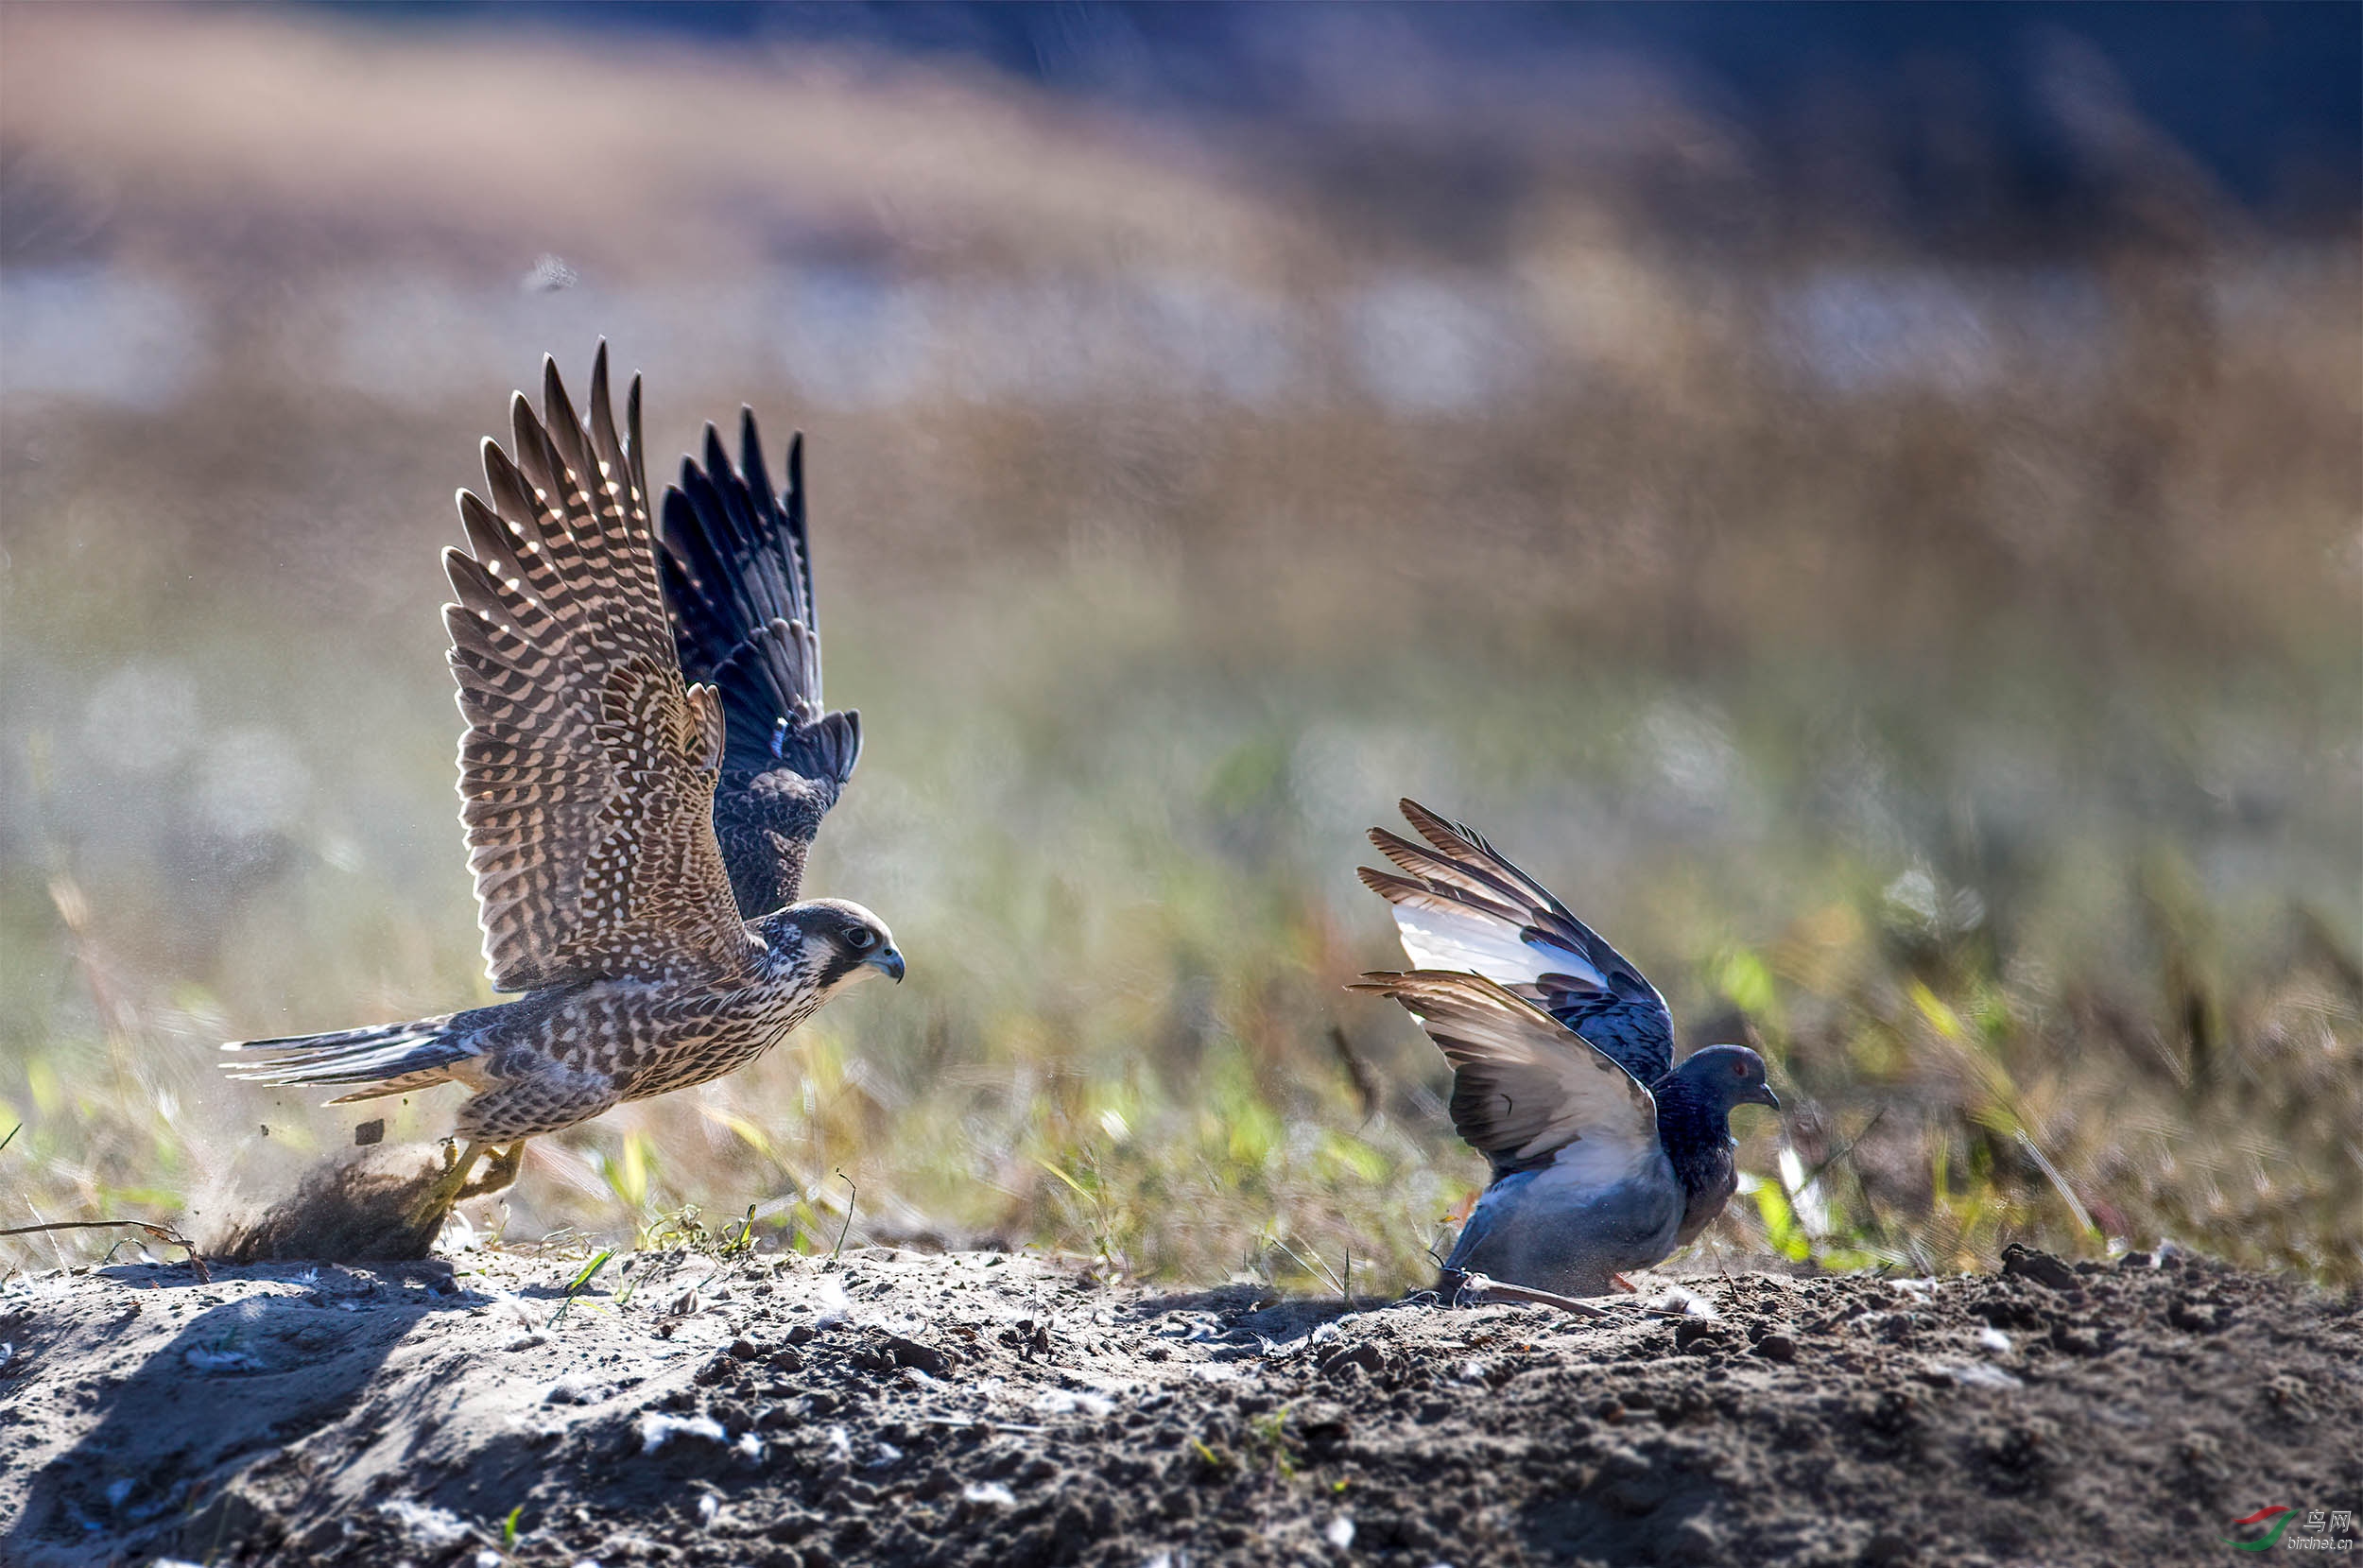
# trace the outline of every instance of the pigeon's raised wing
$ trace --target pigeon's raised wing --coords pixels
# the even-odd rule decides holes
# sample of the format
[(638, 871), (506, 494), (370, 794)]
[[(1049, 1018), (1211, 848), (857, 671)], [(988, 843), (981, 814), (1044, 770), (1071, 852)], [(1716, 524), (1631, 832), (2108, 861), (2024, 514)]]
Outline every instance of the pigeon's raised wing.
[(786, 491), (774, 493), (750, 410), (742, 412), (739, 464), (733, 468), (715, 428), (706, 429), (703, 465), (684, 458), (679, 484), (667, 490), (663, 506), (662, 576), (681, 667), (688, 679), (711, 683), (721, 694), (728, 742), (715, 816), (738, 907), (751, 918), (796, 900), (809, 844), (856, 764), (862, 738), (857, 712), (825, 712), (806, 524), (801, 435), (789, 443)]
[(1390, 903), (1406, 954), (1416, 967), (1480, 974), (1527, 999), (1614, 1059), (1644, 1084), (1654, 1083), (1672, 1069), (1672, 1023), (1663, 998), (1638, 970), (1480, 836), (1406, 799), (1400, 808), (1426, 843), (1418, 845), (1384, 829), (1371, 829), (1371, 840), (1404, 874), (1360, 870), (1362, 883)]
[(1603, 1169), (1632, 1169), (1658, 1148), (1656, 1108), (1648, 1090), (1620, 1064), (1526, 1000), (1480, 974), (1416, 970), (1406, 974), (1368, 974), (1352, 990), (1390, 996), (1412, 1013), (1456, 1068), (1450, 1112), (1460, 1137), (1492, 1160), (1498, 1173), (1531, 1165), (1579, 1141), (1593, 1145), (1606, 1161)]
[(496, 988), (517, 991), (595, 975), (659, 974), (685, 966), (735, 969), (750, 956), (716, 840), (712, 811), (725, 722), (716, 692), (684, 683), (660, 594), (641, 457), (638, 382), (630, 389), (627, 442), (612, 418), (604, 344), (593, 373), (587, 422), (574, 410), (552, 362), (545, 362), (543, 420), (519, 394), (512, 405), (513, 457), (488, 439), (483, 452), (490, 504), (464, 491), (457, 497), (470, 548), (444, 552), (458, 603), (444, 607), (460, 708), (470, 726), (461, 743), (459, 785), (489, 974)]

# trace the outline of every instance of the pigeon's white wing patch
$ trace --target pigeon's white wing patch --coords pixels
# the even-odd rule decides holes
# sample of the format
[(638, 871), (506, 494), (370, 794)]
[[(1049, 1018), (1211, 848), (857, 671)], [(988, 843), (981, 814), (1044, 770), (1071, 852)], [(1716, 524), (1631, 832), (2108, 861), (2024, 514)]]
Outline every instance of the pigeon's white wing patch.
[(1672, 1068), (1671, 1022), (1662, 998), (1634, 966), (1479, 835), (1406, 799), (1400, 805), (1422, 842), (1373, 828), (1370, 841), (1394, 864), (1394, 871), (1361, 869), (1360, 880), (1390, 904), (1409, 961), (1420, 969), (1462, 970), (1484, 975), (1561, 1018), (1574, 1019), (1644, 1082), (1653, 1082)]
[(1605, 988), (1606, 980), (1585, 956), (1557, 943), (1526, 940), (1521, 923), (1470, 903), (1433, 895), (1408, 894), (1392, 900), (1392, 911), (1406, 956), (1417, 969), (1471, 971), (1507, 987), (1537, 984), (1544, 974), (1564, 975), (1591, 988)]
[(1457, 1069), (1450, 1111), (1457, 1129), (1466, 1141), (1502, 1164), (1529, 1162), (1579, 1141), (1594, 1145), (1601, 1170), (1630, 1170), (1657, 1150), (1656, 1107), (1648, 1090), (1615, 1061), (1526, 1000), (1481, 974), (1426, 971), (1367, 974), (1354, 990), (1391, 996), (1414, 1015)]

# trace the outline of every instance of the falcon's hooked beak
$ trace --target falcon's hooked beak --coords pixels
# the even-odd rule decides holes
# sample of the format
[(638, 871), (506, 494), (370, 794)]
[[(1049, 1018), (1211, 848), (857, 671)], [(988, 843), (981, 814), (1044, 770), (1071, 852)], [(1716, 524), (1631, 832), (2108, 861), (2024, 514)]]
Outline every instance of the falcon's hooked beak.
[(879, 949), (861, 962), (866, 966), (875, 968), (899, 984), (905, 978), (906, 967), (904, 957), (895, 947), (888, 945)]

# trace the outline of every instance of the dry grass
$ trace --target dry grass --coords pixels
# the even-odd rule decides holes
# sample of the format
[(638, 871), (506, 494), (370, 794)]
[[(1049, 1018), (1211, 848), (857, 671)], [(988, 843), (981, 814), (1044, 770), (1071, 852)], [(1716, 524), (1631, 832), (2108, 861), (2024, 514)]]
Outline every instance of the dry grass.
[[(2363, 1278), (2363, 686), (2356, 683), (2357, 280), (2348, 252), (2146, 238), (2044, 271), (1828, 245), (1768, 263), (1662, 235), (1602, 185), (1542, 187), (1488, 261), (1362, 254), (1319, 201), (1213, 143), (1183, 155), (975, 80), (323, 27), (272, 16), (15, 9), (6, 23), (7, 430), (0, 450), (7, 679), (0, 701), (0, 1133), (9, 1220), (218, 1215), (228, 1188), (282, 1184), (356, 1119), (214, 1080), (214, 1041), (435, 1011), (483, 997), (453, 814), (434, 555), (475, 439), (544, 346), (578, 363), (600, 330), (651, 371), (651, 432), (668, 449), (743, 398), (811, 431), (833, 698), (865, 709), (872, 746), (817, 856), (814, 886), (877, 907), (912, 958), (910, 983), (852, 999), (755, 1069), (543, 1142), (500, 1227), (511, 1238), (743, 1217), (826, 1249), (857, 1185), (856, 1236), (986, 1238), (1095, 1253), (1139, 1276), (1403, 1284), (1481, 1170), (1444, 1124), (1440, 1060), (1393, 1010), (1338, 989), (1391, 954), (1382, 909), (1352, 882), (1362, 829), (1409, 792), (1482, 825), (1656, 976), (1690, 1039), (1753, 1039), (1792, 1113), (1740, 1121), (1757, 1185), (1705, 1245), (1927, 1270), (1971, 1264), (2020, 1236), (2070, 1251), (2173, 1237), (2250, 1262)], [(196, 326), (116, 389), (26, 389), (24, 367), (138, 308), (122, 279), (167, 288)], [(512, 280), (544, 250), (582, 266), (579, 288), (522, 295)], [(560, 140), (519, 81), (589, 82)], [(451, 1109), (434, 1095), (395, 1107), (389, 1137), (433, 1137)], [(34, 320), (49, 287), (97, 277), (65, 328)], [(610, 171), (592, 205), (566, 175)]]

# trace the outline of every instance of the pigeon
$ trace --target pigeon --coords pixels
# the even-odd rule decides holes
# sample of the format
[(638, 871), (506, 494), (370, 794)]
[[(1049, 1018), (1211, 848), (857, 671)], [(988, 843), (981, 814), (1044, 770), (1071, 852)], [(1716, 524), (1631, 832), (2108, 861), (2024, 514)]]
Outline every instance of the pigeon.
[(1400, 808), (1424, 843), (1374, 828), (1370, 838), (1398, 871), (1360, 870), (1361, 881), (1390, 904), (1411, 971), (1368, 974), (1351, 990), (1391, 997), (1416, 1017), (1456, 1068), (1450, 1111), (1457, 1132), (1492, 1162), (1492, 1175), (1443, 1266), (1448, 1286), (1472, 1274), (1571, 1297), (1611, 1294), (1624, 1271), (1654, 1265), (1693, 1239), (1722, 1211), (1737, 1181), (1728, 1115), (1743, 1103), (1780, 1110), (1759, 1054), (1742, 1045), (1711, 1044), (1674, 1063), (1671, 1020), (1663, 998), (1638, 970), (1478, 834), (1406, 799)]

